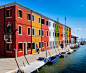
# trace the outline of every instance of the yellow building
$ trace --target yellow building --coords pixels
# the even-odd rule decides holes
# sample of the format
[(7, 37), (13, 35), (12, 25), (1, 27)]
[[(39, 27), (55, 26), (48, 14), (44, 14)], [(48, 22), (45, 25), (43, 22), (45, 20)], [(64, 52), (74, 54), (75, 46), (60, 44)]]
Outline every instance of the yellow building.
[(32, 54), (37, 52), (37, 44), (41, 53), (41, 16), (38, 15), (34, 13), (32, 13)]
[(67, 28), (67, 33), (68, 37), (67, 35), (68, 38), (67, 39), (69, 44), (69, 28)]

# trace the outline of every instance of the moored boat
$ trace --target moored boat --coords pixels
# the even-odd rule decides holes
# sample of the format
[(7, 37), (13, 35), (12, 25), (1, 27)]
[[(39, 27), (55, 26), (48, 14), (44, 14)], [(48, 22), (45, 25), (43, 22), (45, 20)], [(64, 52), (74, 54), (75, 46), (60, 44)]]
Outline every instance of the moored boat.
[(65, 52), (60, 52), (61, 56), (59, 57), (63, 57), (67, 56), (67, 53), (69, 52), (63, 51)]
[(71, 49), (69, 49), (67, 50), (68, 54), (70, 54), (75, 50)]
[(59, 56), (53, 56), (51, 57), (46, 58), (44, 57), (39, 57), (39, 59), (44, 61), (45, 63), (47, 59), (47, 63), (45, 64), (52, 64), (56, 62), (58, 60)]

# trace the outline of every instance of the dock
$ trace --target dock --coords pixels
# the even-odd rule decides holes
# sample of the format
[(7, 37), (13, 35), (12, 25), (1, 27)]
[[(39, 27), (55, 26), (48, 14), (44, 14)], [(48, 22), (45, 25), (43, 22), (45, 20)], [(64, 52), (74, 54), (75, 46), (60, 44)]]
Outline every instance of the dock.
[(39, 69), (40, 68), (44, 65), (45, 65), (45, 62), (41, 61), (38, 61), (34, 62), (29, 64), (31, 65), (26, 65), (26, 66), (22, 68), (25, 72), (26, 73), (30, 73), (34, 71)]

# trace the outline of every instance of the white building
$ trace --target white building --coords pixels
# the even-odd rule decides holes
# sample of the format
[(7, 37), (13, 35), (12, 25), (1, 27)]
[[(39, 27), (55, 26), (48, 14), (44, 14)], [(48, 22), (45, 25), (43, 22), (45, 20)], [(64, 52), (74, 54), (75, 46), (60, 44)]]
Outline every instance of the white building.
[(55, 23), (53, 21), (49, 20), (49, 49), (51, 49), (55, 47)]

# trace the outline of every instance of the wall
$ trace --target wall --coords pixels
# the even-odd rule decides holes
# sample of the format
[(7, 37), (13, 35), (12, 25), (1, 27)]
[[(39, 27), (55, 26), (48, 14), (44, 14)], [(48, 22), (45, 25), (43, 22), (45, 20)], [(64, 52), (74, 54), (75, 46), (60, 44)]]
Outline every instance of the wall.
[[(31, 20), (28, 21), (27, 18), (27, 13), (30, 13), (31, 15), (31, 12), (24, 9), (18, 6), (16, 6), (15, 11), (15, 17), (16, 21), (15, 25), (15, 29), (18, 29), (18, 25), (21, 25), (22, 27), (22, 35), (18, 35), (18, 30), (16, 33), (16, 45), (17, 53), (17, 57), (22, 56), (23, 56), (24, 52), (24, 42), (26, 42), (28, 47), (28, 43), (29, 41), (31, 44), (31, 32), (29, 37), (28, 35), (28, 28), (29, 26), (31, 31)], [(18, 43), (21, 42), (22, 42), (22, 45), (23, 51), (19, 52), (18, 49)], [(22, 11), (22, 18), (18, 18), (18, 9), (21, 9)], [(27, 54), (31, 54), (31, 50), (28, 50), (27, 48)]]
[[(49, 49), (54, 48), (53, 43), (53, 40), (55, 45), (55, 33), (53, 25), (53, 22), (55, 27), (55, 23), (53, 21), (49, 20), (50, 24), (49, 28), (49, 32), (51, 32), (51, 36), (49, 36), (49, 42), (51, 42), (52, 42), (50, 46), (50, 43), (49, 44)], [(53, 33), (54, 31), (54, 35), (53, 37)]]
[[(32, 28), (36, 29), (35, 30), (35, 36), (32, 36), (32, 42), (35, 42), (35, 49), (32, 50), (32, 55), (34, 52), (35, 54), (37, 50), (36, 45), (37, 43), (39, 48), (39, 42), (41, 42), (41, 36), (36, 36), (39, 35), (39, 28), (41, 31), (41, 24), (39, 22), (38, 18), (40, 17), (40, 18), (42, 17), (38, 15), (34, 13), (31, 14), (34, 15), (34, 20), (36, 21), (32, 22)], [(40, 47), (40, 51), (41, 53), (41, 49)]]
[[(48, 19), (47, 19), (43, 17), (41, 18), (45, 20), (45, 24), (43, 25), (42, 23), (42, 27), (41, 34), (43, 29), (44, 31), (44, 36), (42, 36), (42, 42), (44, 42), (44, 47), (42, 47), (42, 44), (41, 46), (43, 52), (45, 49), (45, 42), (46, 44), (46, 49), (49, 50), (49, 35), (47, 38), (47, 31), (49, 31), (49, 26), (47, 26), (46, 21), (48, 21)], [(48, 48), (47, 45), (47, 40), (48, 42)]]

